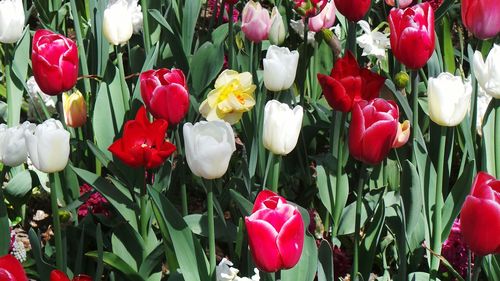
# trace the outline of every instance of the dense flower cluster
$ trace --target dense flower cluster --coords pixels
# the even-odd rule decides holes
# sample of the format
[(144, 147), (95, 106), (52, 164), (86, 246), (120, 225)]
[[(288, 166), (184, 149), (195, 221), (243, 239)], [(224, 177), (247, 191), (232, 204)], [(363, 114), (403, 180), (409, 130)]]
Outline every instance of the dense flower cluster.
[[(460, 220), (456, 219), (453, 225), (450, 233), (448, 237), (444, 243), (443, 242), (442, 253), (443, 257), (447, 260), (460, 275), (465, 278), (467, 273), (468, 261), (468, 255), (467, 246), (463, 238), (460, 227)], [(441, 264), (440, 271), (446, 271), (446, 268)]]
[(93, 188), (87, 184), (83, 184), (80, 188), (80, 196), (82, 196), (90, 193), (90, 195), (86, 201), (78, 208), (78, 217), (86, 217), (89, 213), (96, 214), (100, 214), (105, 216), (109, 216), (110, 212), (108, 208), (108, 203), (107, 199), (103, 197), (99, 192), (93, 192)]

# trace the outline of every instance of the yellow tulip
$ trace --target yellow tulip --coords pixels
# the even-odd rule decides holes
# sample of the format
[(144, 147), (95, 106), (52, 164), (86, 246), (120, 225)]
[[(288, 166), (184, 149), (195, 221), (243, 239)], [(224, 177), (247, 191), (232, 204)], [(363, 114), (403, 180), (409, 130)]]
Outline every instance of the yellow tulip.
[(63, 97), (63, 101), (64, 115), (66, 124), (70, 127), (75, 128), (79, 127), (86, 123), (87, 117), (87, 110), (85, 100), (81, 92), (77, 91), (72, 94), (64, 93)]
[(233, 70), (225, 70), (220, 74), (215, 83), (215, 89), (209, 92), (207, 99), (203, 101), (199, 108), (200, 112), (208, 121), (223, 120), (231, 124), (237, 123), (241, 118), (244, 112), (251, 110), (255, 104), (254, 93), (256, 87), (252, 82), (252, 76), (249, 72), (239, 73)]

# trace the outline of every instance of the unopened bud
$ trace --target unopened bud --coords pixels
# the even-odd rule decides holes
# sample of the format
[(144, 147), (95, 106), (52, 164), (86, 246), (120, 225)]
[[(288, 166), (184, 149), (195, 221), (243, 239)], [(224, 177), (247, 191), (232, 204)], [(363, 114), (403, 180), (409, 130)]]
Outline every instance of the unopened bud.
[(408, 74), (405, 72), (400, 72), (396, 74), (394, 81), (395, 84), (397, 89), (400, 90), (405, 89), (408, 84), (410, 78)]

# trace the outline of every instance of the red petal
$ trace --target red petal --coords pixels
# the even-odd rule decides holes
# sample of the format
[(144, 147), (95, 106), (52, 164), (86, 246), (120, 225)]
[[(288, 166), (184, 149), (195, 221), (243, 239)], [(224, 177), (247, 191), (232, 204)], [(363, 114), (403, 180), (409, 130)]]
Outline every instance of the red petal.
[[(25, 272), (23, 267), (19, 261), (13, 256), (9, 254), (6, 255), (0, 258), (0, 280), (13, 281), (27, 281), (28, 279)], [(5, 278), (10, 278), (8, 279), (3, 279)]]
[(298, 210), (295, 209), (294, 215), (285, 223), (278, 235), (277, 242), (278, 248), (282, 259), (283, 267), (287, 269), (294, 267), (300, 259), (303, 248), (304, 240), (304, 224), (301, 216)]
[(70, 281), (70, 280), (65, 273), (59, 270), (52, 270), (50, 274), (50, 281)]
[(282, 261), (276, 243), (276, 239), (278, 235), (276, 231), (268, 222), (261, 220), (254, 220), (250, 217), (246, 217), (245, 219), (251, 253), (256, 266), (260, 269), (267, 272), (275, 272), (282, 268)]
[[(254, 213), (258, 210), (264, 207), (263, 202), (272, 197), (280, 197), (277, 194), (269, 190), (262, 190), (257, 196), (255, 200), (253, 210), (252, 208), (252, 213)], [(286, 201), (283, 197), (283, 199), (286, 204)]]
[(334, 109), (344, 112), (349, 112), (352, 107), (352, 97), (347, 94), (346, 90), (342, 84), (337, 80), (329, 76), (321, 74), (318, 74), (317, 76), (325, 97), (330, 106)]

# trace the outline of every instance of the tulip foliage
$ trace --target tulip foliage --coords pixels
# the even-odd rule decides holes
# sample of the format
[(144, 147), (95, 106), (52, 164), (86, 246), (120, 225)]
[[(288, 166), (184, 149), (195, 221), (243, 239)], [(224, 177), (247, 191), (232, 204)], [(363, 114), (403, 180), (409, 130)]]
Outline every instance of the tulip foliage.
[(88, 1), (66, 0), (0, 0), (0, 280), (258, 281), (409, 280), (500, 280), (500, 4), (498, 0), (205, 0), (118, 0)]

